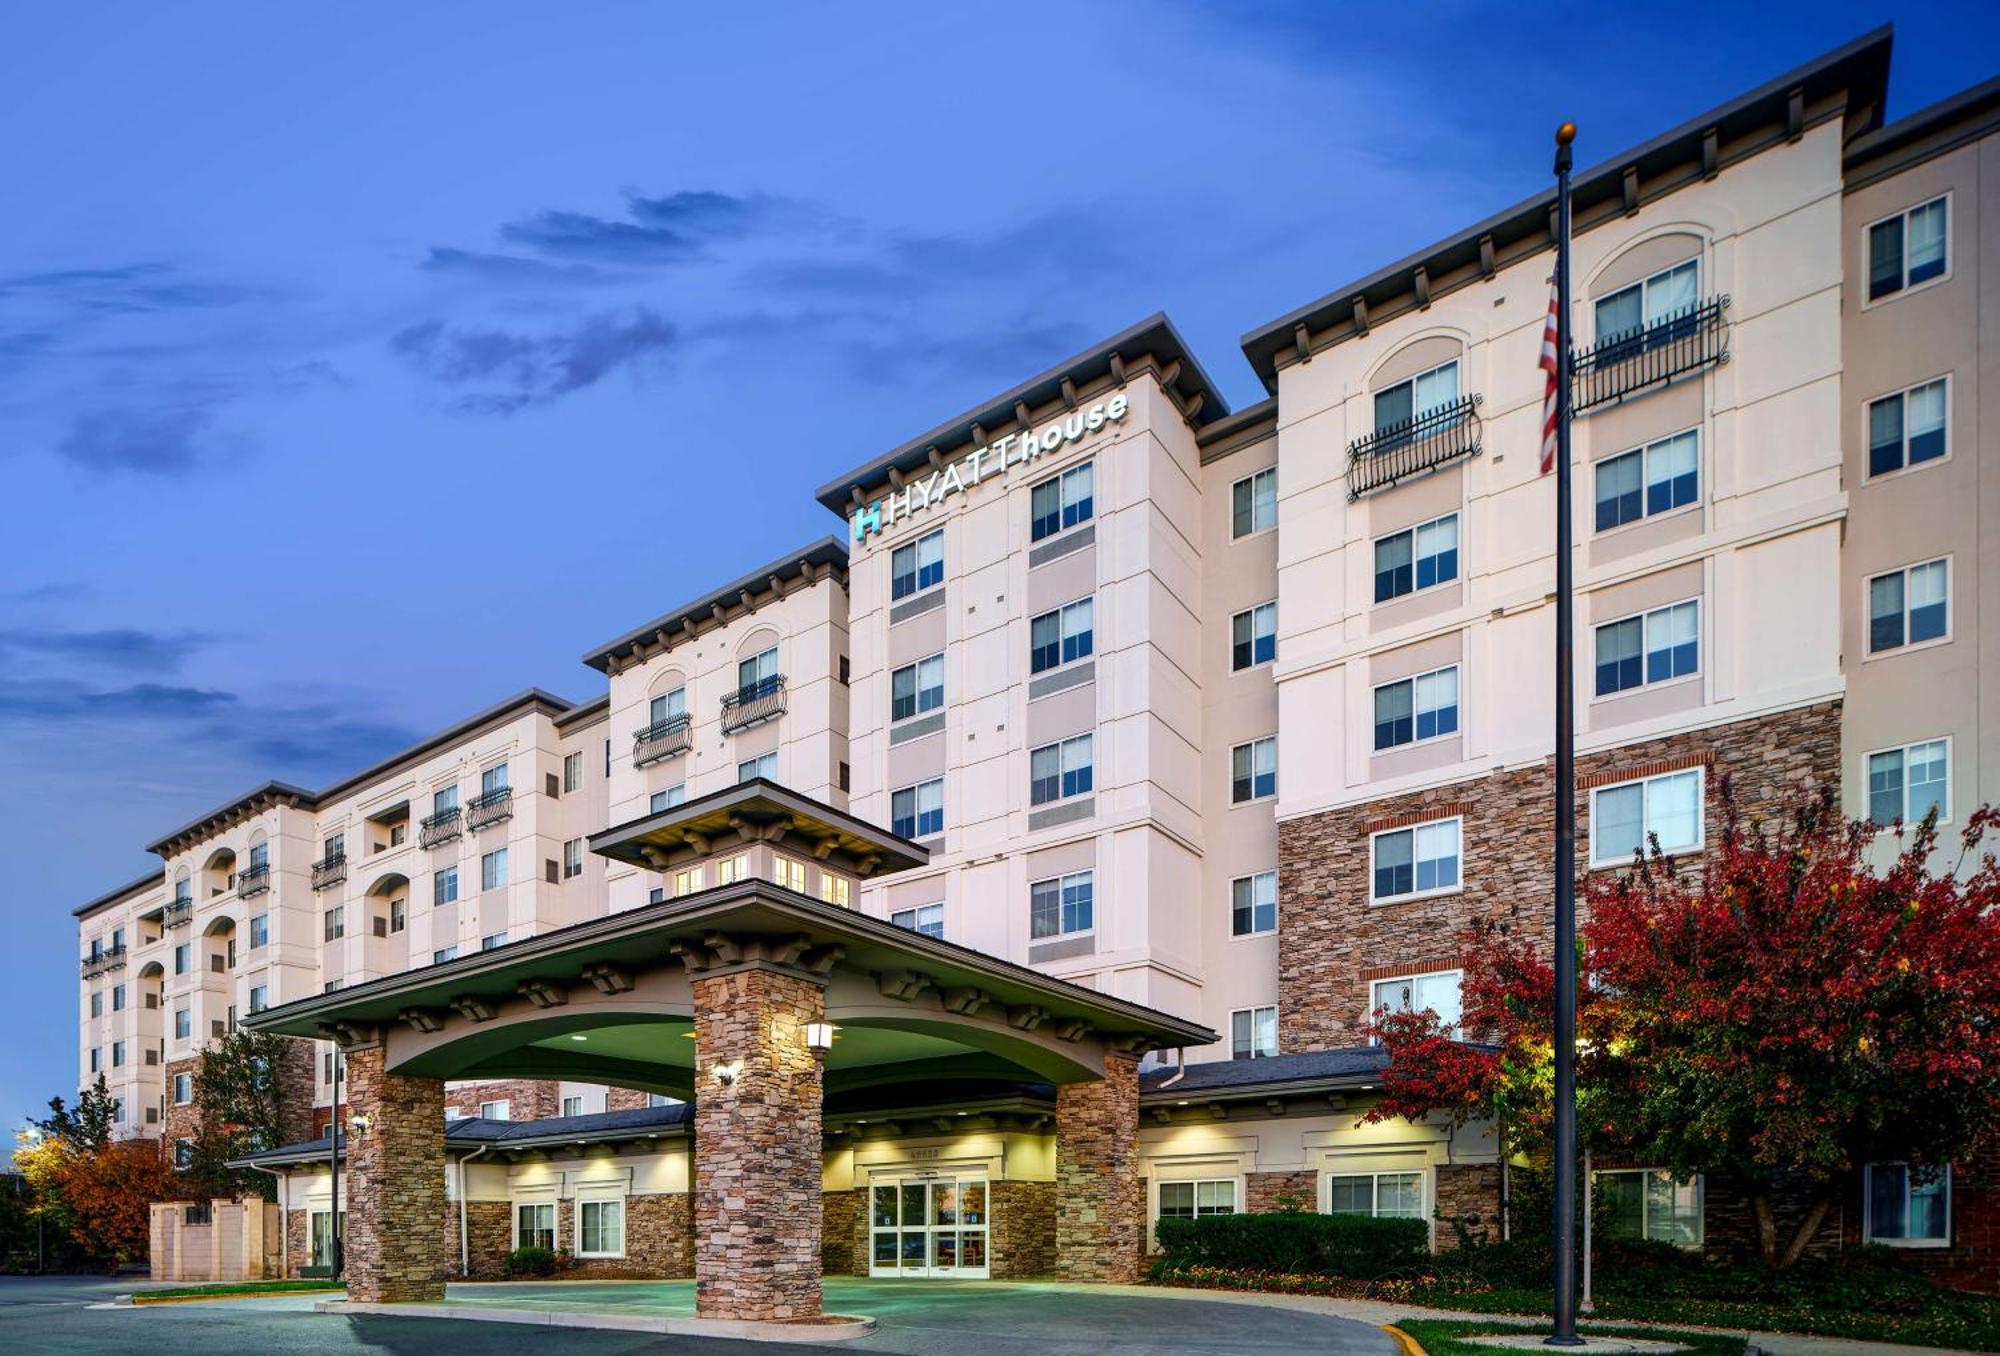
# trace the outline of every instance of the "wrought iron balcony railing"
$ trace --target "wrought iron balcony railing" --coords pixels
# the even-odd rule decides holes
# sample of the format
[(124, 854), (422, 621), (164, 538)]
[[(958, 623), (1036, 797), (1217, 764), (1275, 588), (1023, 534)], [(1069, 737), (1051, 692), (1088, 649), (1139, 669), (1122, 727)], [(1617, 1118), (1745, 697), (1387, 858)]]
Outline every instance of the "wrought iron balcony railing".
[(455, 806), (449, 809), (427, 816), (420, 823), (419, 844), (427, 850), (461, 837), (463, 832), (463, 821), (461, 809)]
[(1475, 394), (1429, 409), (1413, 417), (1379, 429), (1372, 434), (1349, 443), (1349, 500), (1480, 451), (1481, 423), (1476, 411), (1483, 398)]
[(786, 709), (786, 681), (783, 675), (772, 675), (755, 683), (745, 685), (721, 700), (721, 725), (724, 733), (731, 733), (783, 713)]
[(1727, 361), (1727, 324), (1723, 314), (1731, 300), (1725, 293), (1691, 305), (1640, 328), (1602, 336), (1588, 348), (1572, 352), (1573, 411), (1581, 413)]
[(320, 891), (341, 883), (347, 879), (347, 855), (343, 852), (331, 855), (313, 864), (311, 868), (311, 885), (313, 890)]
[(466, 825), (469, 830), (476, 831), (511, 818), (513, 813), (511, 788), (501, 787), (476, 797), (466, 806)]
[(83, 958), (81, 971), (83, 978), (90, 978), (124, 966), (127, 952), (126, 947), (119, 945), (106, 948), (97, 953)]
[(641, 767), (687, 751), (692, 745), (692, 724), (690, 716), (684, 713), (636, 731), (634, 737), (633, 763), (635, 767)]
[(162, 914), (162, 928), (176, 928), (188, 925), (191, 921), (193, 903), (191, 898), (177, 898), (164, 907)]
[(251, 897), (268, 891), (270, 887), (270, 868), (267, 864), (251, 867), (240, 873), (237, 879), (237, 891), (239, 898)]

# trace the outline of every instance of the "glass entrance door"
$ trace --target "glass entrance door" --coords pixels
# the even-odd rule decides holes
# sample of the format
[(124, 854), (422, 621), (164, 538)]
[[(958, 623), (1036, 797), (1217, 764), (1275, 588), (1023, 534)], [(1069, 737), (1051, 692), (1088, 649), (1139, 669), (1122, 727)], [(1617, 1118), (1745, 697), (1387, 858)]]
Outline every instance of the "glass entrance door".
[(938, 1172), (875, 1180), (871, 1190), (871, 1276), (986, 1278), (988, 1274), (988, 1183), (984, 1176)]

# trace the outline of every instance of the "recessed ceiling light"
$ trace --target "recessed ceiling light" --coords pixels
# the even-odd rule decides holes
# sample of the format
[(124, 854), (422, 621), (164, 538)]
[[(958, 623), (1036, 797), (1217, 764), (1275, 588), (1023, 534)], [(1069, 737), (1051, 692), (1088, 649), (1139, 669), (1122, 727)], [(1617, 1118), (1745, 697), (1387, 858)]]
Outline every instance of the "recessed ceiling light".
[(578, 1041), (580, 1042), (588, 1040), (588, 1035), (574, 1034), (570, 1038), (574, 1041)]

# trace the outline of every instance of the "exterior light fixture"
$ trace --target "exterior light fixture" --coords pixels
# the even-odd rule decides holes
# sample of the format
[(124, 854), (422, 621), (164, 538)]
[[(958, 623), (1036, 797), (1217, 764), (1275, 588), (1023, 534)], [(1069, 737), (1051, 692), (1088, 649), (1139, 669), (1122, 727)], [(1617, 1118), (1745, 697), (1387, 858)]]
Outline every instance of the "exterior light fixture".
[(838, 1029), (834, 1024), (823, 1021), (805, 1023), (805, 1038), (807, 1046), (816, 1052), (823, 1053), (829, 1051), (834, 1041)]
[(355, 1138), (361, 1138), (367, 1135), (372, 1124), (372, 1118), (367, 1113), (356, 1113), (350, 1119), (351, 1132)]
[(732, 1086), (740, 1074), (740, 1065), (737, 1061), (717, 1063), (710, 1072), (719, 1085), (726, 1088)]

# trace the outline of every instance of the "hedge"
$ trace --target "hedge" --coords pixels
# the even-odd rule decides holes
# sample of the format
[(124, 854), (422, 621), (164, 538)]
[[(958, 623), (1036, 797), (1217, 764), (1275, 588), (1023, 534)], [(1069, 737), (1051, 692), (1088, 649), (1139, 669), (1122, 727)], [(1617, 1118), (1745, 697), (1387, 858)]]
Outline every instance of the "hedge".
[(560, 1259), (554, 1251), (544, 1247), (528, 1246), (519, 1248), (508, 1254), (504, 1260), (505, 1274), (509, 1277), (552, 1277), (558, 1269)]
[(1161, 1218), (1156, 1227), (1163, 1270), (1202, 1267), (1368, 1279), (1398, 1268), (1419, 1264), (1429, 1257), (1429, 1225), (1421, 1219), (1296, 1212)]

